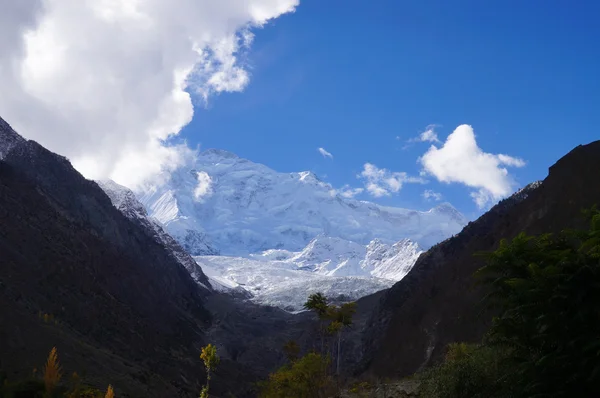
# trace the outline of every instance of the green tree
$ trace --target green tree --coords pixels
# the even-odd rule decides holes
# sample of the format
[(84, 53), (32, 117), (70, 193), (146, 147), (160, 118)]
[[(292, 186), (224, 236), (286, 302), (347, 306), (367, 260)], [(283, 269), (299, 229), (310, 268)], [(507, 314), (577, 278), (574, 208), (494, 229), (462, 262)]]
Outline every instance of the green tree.
[(328, 300), (321, 292), (310, 294), (304, 306), (305, 309), (312, 311), (316, 313), (319, 319), (319, 331), (321, 339), (321, 353), (324, 353), (325, 334), (326, 330), (324, 323), (327, 319), (329, 308)]
[(510, 356), (510, 352), (499, 347), (491, 347), (461, 343), (456, 343), (448, 345), (446, 357), (443, 363), (427, 370), (420, 375), (421, 382), (419, 394), (420, 398), (489, 398), (512, 397), (514, 390), (512, 381), (510, 377), (510, 368), (506, 359)]
[(305, 309), (315, 311), (319, 317), (323, 317), (327, 314), (328, 306), (328, 301), (326, 297), (322, 293), (318, 292), (310, 295), (309, 296), (304, 306)]
[[(336, 372), (338, 375), (340, 371), (341, 349), (341, 341), (343, 329), (347, 327), (351, 326), (353, 316), (356, 311), (356, 304), (353, 302), (343, 304), (339, 306), (329, 304), (327, 298), (320, 292), (309, 295), (307, 302), (304, 304), (304, 308), (313, 311), (318, 315), (320, 323), (321, 339), (321, 351), (324, 355), (324, 342), (326, 333), (337, 337), (337, 351)], [(333, 347), (329, 348), (333, 351)]]
[(482, 254), (488, 263), (475, 274), (486, 284), (490, 292), (485, 300), (498, 311), (484, 342), (489, 345), (511, 349), (514, 366), (512, 370), (518, 377), (520, 396), (568, 397), (579, 396), (597, 396), (600, 391), (600, 289), (600, 212), (595, 207), (587, 213), (590, 223), (589, 229), (582, 231), (564, 231), (557, 235), (547, 234), (535, 237), (520, 234), (509, 243), (503, 239), (495, 252)]
[(328, 327), (328, 332), (337, 336), (337, 349), (336, 372), (339, 376), (340, 372), (341, 346), (341, 340), (343, 329), (352, 325), (352, 318), (356, 310), (356, 302), (352, 302), (348, 303), (345, 303), (338, 307), (336, 306), (330, 306), (327, 312), (327, 316), (331, 321)]
[(202, 389), (200, 394), (200, 398), (208, 398), (211, 377), (211, 373), (214, 372), (220, 361), (220, 359), (217, 353), (216, 347), (211, 344), (206, 345), (208, 346), (203, 347), (201, 352), (200, 357), (203, 361), (206, 369), (207, 375), (207, 380), (206, 384)]
[(285, 365), (277, 371), (269, 375), (268, 380), (261, 384), (260, 398), (326, 398), (335, 396), (336, 392), (335, 384), (332, 379), (328, 374), (329, 358), (317, 353), (310, 353), (290, 364)]

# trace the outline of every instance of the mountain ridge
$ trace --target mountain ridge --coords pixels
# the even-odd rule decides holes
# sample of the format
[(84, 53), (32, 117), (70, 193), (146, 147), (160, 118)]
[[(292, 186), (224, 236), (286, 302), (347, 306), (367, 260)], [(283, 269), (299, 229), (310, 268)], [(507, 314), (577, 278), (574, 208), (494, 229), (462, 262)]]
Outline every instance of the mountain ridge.
[(600, 140), (575, 148), (550, 167), (548, 175), (542, 182), (533, 182), (497, 204), (476, 220), (468, 224), (459, 234), (436, 245), (420, 257), (406, 277), (387, 290), (365, 299), (375, 304), (366, 310), (370, 314), (362, 329), (355, 358), (361, 358), (355, 369), (356, 374), (368, 374), (378, 377), (401, 377), (409, 375), (443, 358), (445, 347), (452, 342), (479, 342), (488, 327), (493, 313), (479, 305), (485, 292), (483, 287), (474, 284), (473, 273), (483, 265), (483, 260), (472, 255), (477, 252), (494, 250), (502, 239), (510, 239), (523, 231), (529, 234), (555, 233), (567, 228), (585, 228), (587, 221), (583, 218), (582, 210), (600, 203), (600, 186), (596, 183), (600, 162)]

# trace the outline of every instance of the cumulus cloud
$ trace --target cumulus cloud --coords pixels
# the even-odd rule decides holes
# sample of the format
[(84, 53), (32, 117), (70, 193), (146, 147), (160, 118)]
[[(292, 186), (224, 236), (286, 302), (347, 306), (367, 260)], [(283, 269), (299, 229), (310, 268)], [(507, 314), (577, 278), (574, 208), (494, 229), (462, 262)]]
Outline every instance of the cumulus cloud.
[(323, 148), (322, 147), (318, 147), (317, 150), (323, 157), (333, 159), (333, 155), (329, 152)]
[(425, 199), (429, 201), (433, 200), (434, 201), (441, 201), (443, 197), (441, 193), (436, 192), (432, 190), (425, 190), (422, 195), (424, 199)]
[(194, 197), (197, 201), (201, 201), (204, 198), (209, 196), (213, 193), (212, 188), (212, 179), (205, 171), (197, 172), (197, 179), (198, 183), (194, 191)]
[(398, 192), (402, 187), (404, 183), (426, 183), (424, 179), (417, 177), (412, 177), (404, 172), (392, 172), (386, 169), (379, 169), (376, 165), (369, 163), (365, 163), (363, 167), (363, 171), (359, 174), (359, 178), (363, 179), (367, 192), (375, 197), (389, 196), (393, 193)]
[(460, 183), (475, 189), (470, 195), (480, 208), (511, 194), (515, 185), (514, 179), (510, 176), (506, 167), (522, 167), (526, 164), (522, 159), (503, 154), (485, 153), (477, 144), (473, 128), (468, 125), (461, 125), (456, 128), (453, 133), (449, 135), (445, 143), (439, 148), (434, 145), (419, 159), (425, 173), (433, 176), (441, 182), (450, 183)]
[(22, 134), (71, 159), (75, 166), (88, 178), (109, 178), (135, 189), (182, 164), (191, 151), (185, 144), (173, 145), (173, 139), (192, 118), (194, 110), (190, 91), (202, 101), (212, 94), (244, 90), (250, 78), (243, 58), (252, 41), (253, 29), (262, 27), (270, 20), (295, 9), (299, 0), (21, 0), (2, 2), (0, 18), (0, 114)]

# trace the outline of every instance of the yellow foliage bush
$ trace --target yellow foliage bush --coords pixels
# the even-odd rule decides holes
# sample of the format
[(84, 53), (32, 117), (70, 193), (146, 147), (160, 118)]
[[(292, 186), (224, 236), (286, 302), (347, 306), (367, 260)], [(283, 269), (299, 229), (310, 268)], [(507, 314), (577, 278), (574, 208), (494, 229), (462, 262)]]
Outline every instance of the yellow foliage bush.
[(53, 347), (50, 352), (45, 366), (44, 373), (44, 381), (46, 392), (49, 396), (54, 389), (58, 384), (62, 376), (62, 370), (58, 361), (57, 348)]

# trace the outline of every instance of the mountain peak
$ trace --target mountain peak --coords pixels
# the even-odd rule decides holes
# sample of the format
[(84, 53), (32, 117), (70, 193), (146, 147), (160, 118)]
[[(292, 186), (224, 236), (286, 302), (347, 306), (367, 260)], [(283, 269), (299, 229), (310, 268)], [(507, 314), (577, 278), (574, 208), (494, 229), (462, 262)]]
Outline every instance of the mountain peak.
[(213, 148), (209, 148), (209, 149), (203, 151), (198, 155), (201, 157), (215, 157), (229, 159), (239, 159), (239, 156), (231, 152), (225, 150)]
[(20, 143), (25, 141), (25, 139), (13, 130), (11, 126), (2, 118), (0, 116), (0, 159), (3, 159), (13, 147)]
[(141, 217), (147, 216), (147, 212), (145, 208), (137, 199), (131, 190), (109, 179), (105, 180), (98, 180), (96, 182), (110, 198), (114, 206), (115, 207), (127, 215), (130, 211)]
[(305, 182), (322, 182), (317, 176), (316, 174), (310, 171), (303, 171), (296, 174), (299, 176), (299, 180)]
[(467, 221), (463, 214), (458, 211), (455, 207), (448, 202), (444, 202), (430, 210), (434, 213), (446, 215), (460, 223), (466, 224)]

